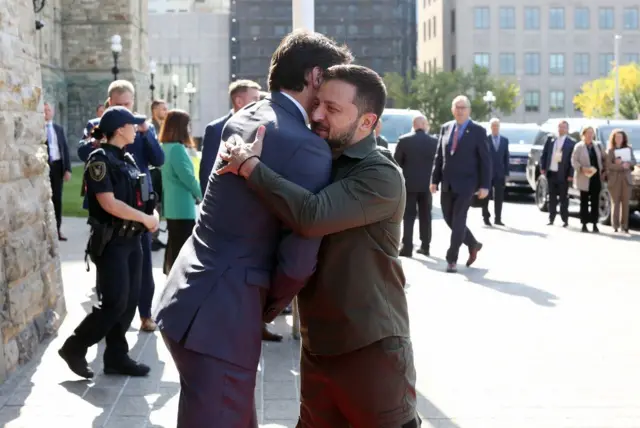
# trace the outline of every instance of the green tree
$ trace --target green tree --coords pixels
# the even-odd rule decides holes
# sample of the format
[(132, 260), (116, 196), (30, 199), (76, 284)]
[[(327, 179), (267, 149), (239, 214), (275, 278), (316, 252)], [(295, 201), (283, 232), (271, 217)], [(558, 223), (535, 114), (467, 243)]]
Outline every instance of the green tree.
[(475, 67), (469, 72), (455, 70), (451, 72), (438, 71), (429, 73), (417, 72), (414, 80), (409, 77), (404, 78), (396, 73), (387, 74), (384, 78), (389, 96), (394, 101), (394, 107), (416, 109), (422, 112), (429, 119), (433, 130), (452, 119), (451, 108), (451, 103), (454, 97), (460, 94), (467, 95), (471, 101), (472, 109), (472, 117), (478, 120), (487, 120), (491, 114), (488, 105), (484, 102), (483, 98), (487, 91), (492, 91), (497, 99), (492, 108), (505, 114), (512, 113), (516, 109), (519, 89), (514, 83), (491, 76), (485, 68)]
[[(612, 118), (615, 114), (615, 79), (616, 69), (614, 68), (609, 76), (586, 82), (581, 88), (581, 92), (574, 97), (573, 101), (575, 106), (579, 108), (586, 117), (601, 118)], [(630, 119), (636, 119), (640, 111), (640, 66), (634, 63), (622, 66), (620, 66), (619, 73), (620, 114), (623, 118)]]

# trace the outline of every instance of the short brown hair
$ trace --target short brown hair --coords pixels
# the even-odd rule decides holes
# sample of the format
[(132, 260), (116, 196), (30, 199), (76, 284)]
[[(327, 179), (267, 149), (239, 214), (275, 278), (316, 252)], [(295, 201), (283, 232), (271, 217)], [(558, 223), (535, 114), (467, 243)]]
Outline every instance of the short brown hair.
[(615, 136), (620, 133), (623, 137), (622, 148), (626, 148), (629, 147), (628, 136), (626, 132), (622, 129), (621, 128), (617, 128), (612, 131), (609, 137), (608, 144), (608, 149), (610, 150), (614, 150), (616, 149), (615, 140)]
[(130, 92), (131, 94), (135, 94), (135, 90), (133, 85), (130, 81), (124, 80), (116, 80), (111, 83), (108, 88), (108, 96), (110, 97), (114, 94), (120, 94), (126, 92)]
[(155, 99), (157, 100), (153, 100), (151, 106), (151, 111), (152, 111), (159, 106), (163, 104), (166, 104), (166, 101), (162, 99)]
[[(584, 140), (584, 137), (586, 133), (590, 128), (594, 133), (595, 135), (595, 130), (593, 126), (586, 126), (581, 130), (580, 134), (581, 140)], [(560, 123), (562, 123), (561, 121)]]
[(261, 86), (256, 82), (251, 80), (244, 79), (242, 80), (237, 80), (233, 82), (229, 85), (229, 96), (231, 100), (237, 95), (245, 92), (250, 89), (254, 89), (261, 90)]
[(158, 140), (163, 143), (170, 143), (179, 142), (188, 147), (195, 147), (189, 131), (190, 115), (185, 111), (177, 109), (171, 109), (168, 113), (162, 125)]

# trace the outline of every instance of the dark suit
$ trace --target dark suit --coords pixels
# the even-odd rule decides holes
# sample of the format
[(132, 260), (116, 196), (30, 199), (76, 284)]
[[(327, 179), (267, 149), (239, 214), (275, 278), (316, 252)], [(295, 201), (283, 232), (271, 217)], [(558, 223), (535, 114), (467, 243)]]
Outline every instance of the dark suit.
[[(509, 142), (507, 138), (502, 136), (498, 136), (499, 141), (497, 149), (492, 135), (488, 135), (487, 139), (492, 161), (492, 185), (494, 204), (496, 222), (501, 222), (502, 206), (503, 206), (506, 182), (506, 178), (509, 174)], [(489, 221), (490, 217), (489, 206), (489, 197), (484, 202), (482, 209), (484, 221)]]
[(70, 156), (66, 139), (63, 129), (60, 125), (54, 123), (52, 124), (57, 144), (59, 159), (51, 161), (52, 151), (48, 135), (46, 141), (47, 151), (49, 158), (50, 178), (52, 193), (52, 201), (54, 208), (58, 234), (60, 230), (62, 211), (62, 197), (64, 177), (66, 172), (71, 172)]
[[(221, 176), (211, 175), (193, 234), (184, 245), (169, 275), (160, 301), (156, 319), (182, 378), (178, 428), (239, 428), (256, 427), (253, 399), (257, 366), (261, 350), (262, 324), (274, 319), (299, 291), (314, 271), (321, 238), (303, 238), (290, 232), (250, 188), (242, 177), (229, 174)], [(236, 133), (245, 141), (253, 141), (258, 127), (267, 125), (261, 161), (285, 178), (315, 193), (330, 183), (332, 159), (327, 143), (309, 130), (298, 107), (282, 93), (273, 93), (264, 100), (248, 106), (234, 115), (224, 127), (223, 140)], [(213, 169), (219, 169), (221, 161), (219, 157)]]
[(233, 114), (233, 110), (226, 115), (215, 120), (208, 124), (206, 128), (202, 143), (202, 149), (199, 174), (199, 180), (202, 193), (204, 196), (210, 175), (216, 160), (224, 126)]
[(568, 206), (569, 202), (568, 195), (569, 181), (573, 176), (574, 171), (571, 162), (571, 156), (576, 142), (566, 135), (562, 148), (562, 157), (558, 165), (557, 171), (551, 171), (550, 168), (554, 159), (554, 149), (557, 139), (555, 136), (549, 135), (543, 149), (539, 163), (541, 171), (544, 171), (547, 179), (549, 200), (548, 204), (549, 216), (549, 220), (552, 224), (557, 214), (557, 210), (558, 198), (560, 202), (560, 214), (561, 218), (564, 223), (568, 223)]
[(403, 221), (403, 247), (409, 249), (413, 247), (413, 233), (416, 214), (419, 215), (420, 238), (424, 249), (429, 250), (432, 235), (431, 218), (432, 204), (432, 196), (429, 190), (434, 161), (438, 144), (437, 140), (429, 135), (423, 130), (417, 130), (399, 138), (394, 154), (394, 158), (402, 169), (405, 180), (406, 191), (407, 195)]
[(459, 136), (457, 148), (453, 153), (453, 139), (455, 127), (459, 125), (454, 121), (447, 123), (441, 128), (432, 177), (432, 184), (441, 185), (441, 204), (444, 219), (452, 231), (450, 246), (446, 258), (448, 263), (457, 263), (460, 247), (463, 243), (471, 249), (477, 246), (478, 242), (466, 225), (467, 213), (474, 195), (480, 188), (489, 189), (491, 182), (491, 159), (487, 142), (486, 130), (470, 120), (464, 126), (463, 132)]

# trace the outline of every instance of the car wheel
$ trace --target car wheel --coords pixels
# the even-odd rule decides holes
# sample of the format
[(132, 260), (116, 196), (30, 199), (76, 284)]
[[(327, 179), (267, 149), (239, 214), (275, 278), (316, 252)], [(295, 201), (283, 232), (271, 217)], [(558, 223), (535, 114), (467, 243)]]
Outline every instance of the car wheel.
[(535, 196), (535, 203), (539, 210), (543, 212), (548, 212), (548, 184), (544, 176), (540, 176), (536, 181)]
[(599, 201), (599, 223), (606, 225), (611, 225), (611, 209), (610, 196), (608, 190), (604, 189), (600, 192)]

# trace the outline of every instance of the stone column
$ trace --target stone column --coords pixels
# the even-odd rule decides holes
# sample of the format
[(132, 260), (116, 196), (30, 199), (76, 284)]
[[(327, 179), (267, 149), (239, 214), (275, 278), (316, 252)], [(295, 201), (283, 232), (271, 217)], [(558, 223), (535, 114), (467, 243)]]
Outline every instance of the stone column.
[(130, 80), (136, 88), (136, 103), (135, 108), (138, 112), (150, 115), (150, 103), (148, 67), (148, 43), (147, 30), (148, 0), (84, 0), (80, 2), (76, 0), (61, 0), (62, 23), (62, 60), (67, 82), (68, 100), (67, 119), (71, 153), (75, 156), (76, 148), (75, 144), (81, 138), (84, 127), (89, 119), (94, 118), (96, 105), (107, 98), (107, 89), (113, 78), (111, 71), (113, 60), (111, 49), (111, 37), (115, 34), (121, 35), (123, 48), (118, 60), (120, 72), (117, 78)]
[(41, 341), (57, 329), (60, 319), (66, 314), (63, 293), (55, 218), (50, 196), (50, 186), (45, 143), (41, 73), (35, 45), (35, 19), (32, 2), (21, 0), (1, 0), (0, 5), (0, 304), (0, 382), (18, 366), (30, 359)]

